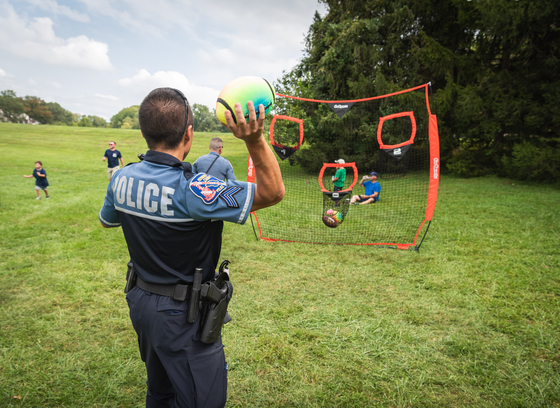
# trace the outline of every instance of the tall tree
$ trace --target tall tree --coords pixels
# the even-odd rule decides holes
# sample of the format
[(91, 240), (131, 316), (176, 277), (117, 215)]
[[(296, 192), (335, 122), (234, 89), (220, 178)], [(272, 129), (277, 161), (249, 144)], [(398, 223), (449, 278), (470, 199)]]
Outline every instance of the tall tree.
[(83, 115), (80, 119), (77, 124), (77, 126), (84, 127), (106, 127), (107, 123), (106, 120), (98, 116), (92, 115)]
[(25, 109), (25, 113), (31, 118), (43, 124), (52, 123), (53, 119), (53, 115), (49, 109), (48, 105), (41, 99), (35, 96), (25, 96), (23, 100), (23, 104)]
[(0, 92), (0, 108), (2, 111), (5, 119), (10, 122), (17, 122), (21, 114), (22, 114), (26, 111), (20, 97), (19, 99), (16, 94), (13, 90), (5, 90)]
[[(514, 147), (522, 143), (558, 150), (560, 107), (556, 102), (560, 96), (560, 81), (557, 74), (560, 70), (560, 9), (554, 0), (472, 0), (451, 0), (444, 2), (437, 0), (398, 1), (384, 0), (321, 0), (330, 9), (324, 18), (316, 15), (306, 38), (304, 56), (300, 64), (278, 80), (278, 92), (318, 99), (355, 99), (403, 89), (431, 81), (435, 95), (434, 112), (438, 115), (443, 158), (451, 170), (464, 175), (474, 175), (493, 170), (507, 172)], [(311, 132), (305, 132), (313, 144), (313, 131), (321, 122), (322, 109), (279, 100), (279, 111), (298, 111), (306, 116)]]
[(92, 121), (88, 116), (84, 115), (83, 115), (80, 120), (79, 122), (78, 120), (77, 126), (82, 127), (93, 127), (93, 123)]
[[(422, 46), (433, 51), (431, 58), (424, 52), (423, 60), (438, 80), (436, 89), (449, 131), (456, 136), (457, 155), (449, 158), (449, 169), (464, 175), (477, 175), (493, 169), (518, 177), (509, 166), (512, 152), (527, 144), (547, 150), (555, 150), (560, 155), (558, 140), (559, 135), (560, 108), (556, 102), (560, 96), (560, 82), (557, 73), (560, 68), (560, 13), (557, 3), (549, 0), (517, 1), (498, 0), (494, 1), (454, 2), (453, 6), (459, 16), (459, 24), (467, 35), (465, 44), (471, 44), (459, 59), (453, 54), (457, 48), (451, 43), (442, 48), (434, 39), (424, 34)], [(439, 55), (451, 55), (448, 66), (440, 67), (435, 56)], [(546, 166), (543, 154), (533, 154), (533, 165)], [(552, 172), (537, 177), (543, 179), (554, 177)], [(560, 169), (560, 157), (555, 166)], [(556, 177), (560, 176), (558, 169)]]
[(73, 116), (71, 112), (61, 107), (58, 103), (54, 102), (47, 102), (46, 105), (50, 111), (53, 117), (53, 124), (65, 124), (71, 126), (73, 121)]
[(107, 122), (104, 118), (94, 115), (88, 115), (88, 118), (91, 120), (94, 127), (107, 127)]
[(196, 103), (192, 105), (194, 120), (194, 127), (195, 131), (206, 132), (228, 132), (226, 127), (222, 126), (220, 122), (216, 116), (214, 108), (212, 111), (205, 105), (197, 104)]
[(130, 107), (123, 109), (116, 114), (111, 118), (110, 125), (113, 128), (139, 129), (138, 115), (139, 105), (135, 105)]

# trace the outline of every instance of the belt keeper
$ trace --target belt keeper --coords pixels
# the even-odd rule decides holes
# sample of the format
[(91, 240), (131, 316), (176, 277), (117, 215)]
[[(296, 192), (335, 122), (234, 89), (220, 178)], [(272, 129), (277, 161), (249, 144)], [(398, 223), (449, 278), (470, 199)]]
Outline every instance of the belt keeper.
[(176, 284), (173, 289), (173, 294), (172, 298), (177, 301), (185, 301), (187, 298), (188, 290), (189, 286), (188, 285)]

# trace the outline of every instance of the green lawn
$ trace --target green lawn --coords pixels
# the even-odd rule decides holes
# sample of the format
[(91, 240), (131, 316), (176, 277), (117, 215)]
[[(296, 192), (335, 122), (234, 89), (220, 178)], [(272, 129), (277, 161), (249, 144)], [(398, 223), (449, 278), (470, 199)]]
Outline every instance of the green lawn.
[[(442, 176), (434, 221), (419, 253), (374, 247), (274, 243), (255, 240), (250, 224), (225, 226), (222, 258), (230, 260), (235, 295), (229, 310), (234, 320), (224, 328), (223, 336), (229, 368), (228, 407), (560, 407), (560, 190), (491, 177), (464, 180)], [(129, 321), (123, 289), (128, 256), (121, 230), (104, 230), (96, 219), (107, 187), (105, 164), (101, 159), (110, 139), (115, 140), (127, 163), (146, 148), (139, 131), (0, 124), (0, 143), (3, 159), (0, 165), (0, 407), (142, 407), (145, 393), (145, 371), (137, 349), (136, 336)], [(34, 180), (21, 177), (31, 173), (35, 160), (42, 160), (49, 177), (51, 200), (35, 200)], [(232, 162), (239, 178), (243, 178), (246, 161), (243, 144), (224, 135), (224, 155)], [(196, 134), (190, 160), (206, 153), (211, 135)]]

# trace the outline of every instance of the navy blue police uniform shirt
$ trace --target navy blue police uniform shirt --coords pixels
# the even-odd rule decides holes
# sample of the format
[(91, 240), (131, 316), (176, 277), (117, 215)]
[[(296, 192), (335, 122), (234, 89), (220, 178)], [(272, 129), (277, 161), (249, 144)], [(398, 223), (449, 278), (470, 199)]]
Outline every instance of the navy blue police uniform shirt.
[(104, 156), (108, 158), (108, 168), (113, 168), (119, 166), (119, 158), (122, 158), (120, 151), (116, 150), (113, 151), (109, 149), (107, 149), (104, 155)]
[[(47, 180), (47, 174), (43, 167), (39, 170), (35, 169), (33, 171), (33, 176), (36, 180), (35, 184), (39, 187), (48, 187), (49, 185), (48, 181)], [(44, 174), (45, 177), (42, 177), (37, 174)]]
[(203, 268), (203, 281), (212, 279), (219, 260), (222, 240), (223, 220), (243, 225), (249, 216), (254, 197), (255, 184), (234, 180), (223, 181), (204, 173), (192, 175), (190, 164), (181, 162), (176, 158), (163, 152), (147, 151), (144, 161), (126, 166), (115, 173), (108, 186), (104, 203), (99, 214), (100, 222), (109, 227), (122, 226), (132, 262), (139, 277), (144, 281), (161, 284), (192, 283), (195, 268)]

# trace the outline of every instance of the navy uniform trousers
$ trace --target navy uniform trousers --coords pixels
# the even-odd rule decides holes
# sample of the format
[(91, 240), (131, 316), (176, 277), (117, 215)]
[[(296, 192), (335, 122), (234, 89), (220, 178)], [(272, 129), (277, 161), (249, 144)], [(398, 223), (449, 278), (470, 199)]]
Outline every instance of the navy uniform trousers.
[(188, 302), (178, 302), (169, 297), (154, 294), (135, 287), (127, 294), (131, 320), (138, 337), (141, 356), (147, 368), (147, 387), (146, 408), (215, 408), (224, 406), (227, 398), (227, 367), (221, 339), (211, 344), (206, 344), (199, 341), (200, 330), (199, 323), (200, 317), (192, 324), (187, 322)]

